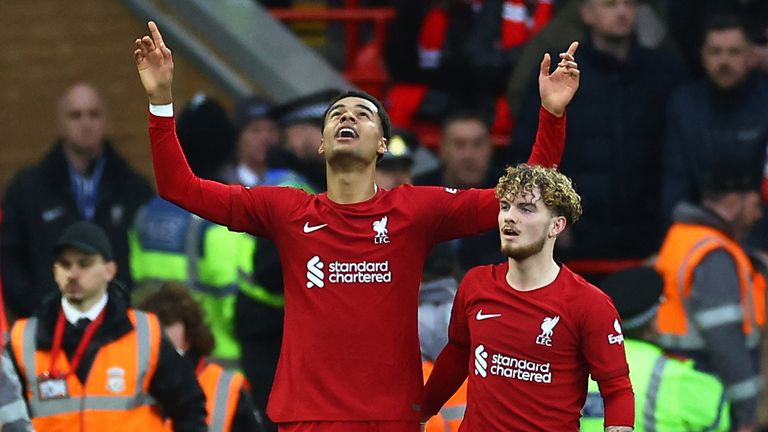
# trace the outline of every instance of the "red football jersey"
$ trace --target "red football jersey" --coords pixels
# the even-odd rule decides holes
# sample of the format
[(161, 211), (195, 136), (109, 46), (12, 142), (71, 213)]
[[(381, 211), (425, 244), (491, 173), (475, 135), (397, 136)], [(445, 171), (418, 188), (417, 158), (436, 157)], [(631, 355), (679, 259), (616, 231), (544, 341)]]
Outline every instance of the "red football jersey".
[[(365, 420), (418, 421), (421, 417), (422, 377), (417, 328), (418, 291), (424, 258), (435, 243), (495, 229), (498, 205), (493, 189), (460, 191), (452, 188), (400, 186), (390, 191), (380, 189), (366, 202), (344, 205), (332, 202), (325, 194), (312, 195), (295, 188), (262, 186), (249, 188), (204, 180), (194, 176), (186, 163), (175, 133), (174, 119), (150, 115), (150, 135), (158, 193), (164, 198), (211, 221), (275, 241), (283, 268), (285, 297), (284, 337), (267, 413), (274, 422)], [(564, 141), (564, 118), (556, 118), (542, 110), (539, 134), (529, 162), (547, 165), (559, 163)]]
[(516, 291), (506, 281), (508, 263), (498, 265), (478, 267), (468, 272), (460, 286), (455, 299), (449, 331), (451, 343), (467, 348), (469, 353), (468, 372), (467, 410), (460, 431), (504, 431), (537, 430), (578, 431), (580, 412), (586, 398), (588, 377), (590, 373), (598, 380), (629, 375), (619, 317), (609, 297), (564, 266), (550, 285), (531, 291)]
[(424, 260), (432, 245), (449, 239), (478, 233), (496, 223), (493, 217), (478, 217), (479, 202), (494, 203), (493, 192), (489, 190), (458, 191), (445, 188), (402, 186), (389, 191), (380, 190), (368, 201), (351, 205), (340, 205), (329, 200), (325, 194), (313, 195), (293, 188), (265, 187), (244, 190), (234, 208), (249, 209), (234, 214), (232, 228), (272, 239), (277, 246), (283, 267), (286, 306), (283, 344), (270, 400), (269, 415), (277, 421), (355, 419), (404, 420), (417, 418), (422, 387), (417, 326), (418, 289)]

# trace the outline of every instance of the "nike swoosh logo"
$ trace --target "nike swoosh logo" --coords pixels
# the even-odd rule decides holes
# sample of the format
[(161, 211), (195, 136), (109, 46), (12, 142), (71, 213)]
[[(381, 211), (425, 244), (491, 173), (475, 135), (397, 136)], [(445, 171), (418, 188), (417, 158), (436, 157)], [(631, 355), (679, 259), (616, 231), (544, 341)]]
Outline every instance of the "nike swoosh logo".
[(323, 224), (314, 226), (310, 226), (308, 222), (306, 222), (303, 228), (303, 232), (306, 233), (311, 233), (315, 231), (319, 230), (327, 226), (329, 224)]
[(479, 310), (476, 316), (476, 318), (478, 321), (492, 318), (501, 317), (501, 314), (483, 314), (482, 310), (483, 309)]

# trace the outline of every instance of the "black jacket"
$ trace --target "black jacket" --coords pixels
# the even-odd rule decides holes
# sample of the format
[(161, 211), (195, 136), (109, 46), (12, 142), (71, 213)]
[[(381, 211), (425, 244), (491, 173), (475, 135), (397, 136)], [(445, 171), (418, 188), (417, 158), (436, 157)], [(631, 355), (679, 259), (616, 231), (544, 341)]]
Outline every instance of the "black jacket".
[[(669, 93), (683, 78), (682, 65), (672, 56), (659, 50), (649, 50), (634, 43), (625, 62), (620, 62), (616, 58), (595, 50), (587, 37), (577, 54), (581, 77), (580, 87), (567, 110), (568, 120), (567, 139), (560, 170), (573, 179), (577, 192), (582, 196), (583, 216), (572, 228), (574, 246), (562, 258), (643, 258), (659, 248), (662, 233), (659, 212), (661, 154), (665, 122), (664, 109)], [(511, 161), (525, 162), (535, 138), (539, 106), (537, 87), (533, 82), (519, 114), (511, 145)]]
[(674, 207), (682, 201), (697, 202), (700, 198), (698, 189), (702, 176), (719, 160), (753, 161), (752, 170), (758, 172), (762, 171), (768, 139), (768, 111), (765, 107), (768, 96), (768, 77), (754, 72), (742, 85), (728, 92), (720, 91), (707, 81), (701, 80), (682, 86), (671, 96), (667, 111), (667, 130), (664, 151), (664, 170), (661, 211), (665, 222), (670, 223)]
[[(7, 188), (2, 203), (3, 222), (0, 226), (0, 265), (6, 304), (13, 313), (21, 317), (30, 316), (46, 295), (57, 292), (51, 271), (53, 246), (66, 227), (82, 219), (72, 192), (67, 163), (61, 143), (57, 143), (49, 153), (37, 164), (18, 173)], [(107, 144), (104, 151), (106, 162), (102, 178), (99, 185), (94, 222), (105, 230), (110, 240), (118, 270), (117, 279), (130, 284), (127, 232), (139, 207), (153, 196), (153, 190), (147, 181), (139, 175)]]
[[(156, 369), (149, 383), (149, 394), (155, 398), (163, 410), (163, 414), (173, 420), (173, 431), (207, 431), (204, 393), (200, 387), (191, 365), (178, 354), (170, 342), (162, 336)], [(127, 315), (127, 305), (124, 296), (114, 290), (110, 290), (104, 321), (94, 334), (75, 373), (82, 384), (85, 382), (96, 355), (101, 347), (120, 338), (131, 331), (133, 327)], [(39, 350), (50, 350), (53, 342), (53, 336), (61, 302), (61, 296), (50, 296), (34, 315), (39, 319), (36, 337), (36, 343)], [(66, 322), (62, 347), (68, 358), (72, 357), (84, 330)], [(26, 393), (26, 383), (23, 375), (19, 373), (23, 385)], [(11, 352), (13, 361), (18, 370), (18, 361)]]

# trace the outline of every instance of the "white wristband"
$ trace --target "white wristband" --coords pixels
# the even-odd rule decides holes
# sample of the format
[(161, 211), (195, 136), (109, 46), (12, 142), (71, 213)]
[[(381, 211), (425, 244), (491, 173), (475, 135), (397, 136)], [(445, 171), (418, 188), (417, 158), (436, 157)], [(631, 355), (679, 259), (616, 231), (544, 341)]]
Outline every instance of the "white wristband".
[(164, 117), (173, 117), (174, 115), (173, 106), (173, 102), (168, 104), (158, 105), (149, 104), (149, 112), (155, 116)]

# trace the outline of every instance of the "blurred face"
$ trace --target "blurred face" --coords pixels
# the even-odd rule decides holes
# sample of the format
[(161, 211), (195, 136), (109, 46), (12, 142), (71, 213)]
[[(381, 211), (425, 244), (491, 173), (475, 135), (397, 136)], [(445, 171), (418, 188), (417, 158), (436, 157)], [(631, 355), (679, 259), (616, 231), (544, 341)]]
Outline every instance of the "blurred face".
[(53, 267), (54, 278), (64, 298), (75, 307), (90, 304), (99, 299), (105, 294), (108, 284), (116, 275), (116, 264), (112, 261), (106, 262), (100, 254), (88, 254), (73, 248), (66, 248), (59, 253), (55, 260)]
[(318, 159), (318, 145), (322, 140), (322, 135), (321, 128), (313, 124), (305, 123), (299, 123), (288, 126), (284, 130), (284, 136), (286, 148), (301, 159), (307, 160)]
[(411, 184), (413, 179), (410, 170), (406, 168), (392, 169), (383, 169), (379, 168), (376, 172), (375, 179), (376, 184), (381, 188), (390, 190), (397, 186), (404, 184)]
[(70, 88), (61, 99), (59, 103), (58, 115), (60, 128), (60, 133), (65, 145), (69, 150), (86, 157), (98, 155), (101, 151), (108, 127), (108, 122), (104, 104), (101, 97), (93, 87), (83, 84), (79, 84)]
[(731, 89), (745, 80), (749, 70), (748, 65), (750, 44), (744, 32), (738, 28), (712, 31), (706, 35), (702, 49), (702, 64), (709, 79), (717, 87), (724, 90)]
[(279, 131), (276, 121), (269, 119), (260, 119), (251, 121), (241, 132), (238, 140), (239, 157), (239, 161), (249, 166), (256, 166), (266, 164), (268, 149), (277, 144), (279, 140)]
[(464, 188), (482, 186), (488, 170), (492, 154), (492, 148), (487, 128), (481, 121), (475, 119), (456, 120), (445, 128), (440, 153), (445, 170), (446, 186), (459, 187)]
[(186, 352), (189, 347), (186, 337), (184, 324), (181, 322), (177, 322), (165, 327), (164, 326), (164, 330), (166, 335), (175, 348), (180, 355)]
[(498, 216), (502, 253), (515, 260), (522, 260), (542, 252), (548, 239), (553, 238), (564, 228), (564, 217), (554, 215), (544, 204), (538, 188), (534, 188), (531, 194), (518, 194), (515, 198), (507, 197), (500, 200), (500, 210)]
[(763, 217), (763, 209), (760, 194), (756, 191), (749, 192), (739, 193), (736, 202), (734, 224), (737, 238), (744, 238), (749, 232), (755, 223)]
[(338, 158), (347, 158), (359, 160), (368, 163), (375, 163), (378, 156), (386, 151), (386, 140), (382, 135), (382, 130), (377, 107), (371, 102), (361, 97), (348, 97), (338, 100), (329, 110), (325, 119), (323, 134), (323, 142), (320, 148), (320, 153), (325, 154), (326, 160), (332, 161)]
[(635, 26), (637, 10), (637, 0), (588, 0), (581, 6), (581, 14), (582, 20), (591, 30), (595, 36), (606, 38), (613, 40), (622, 40), (630, 37)]

